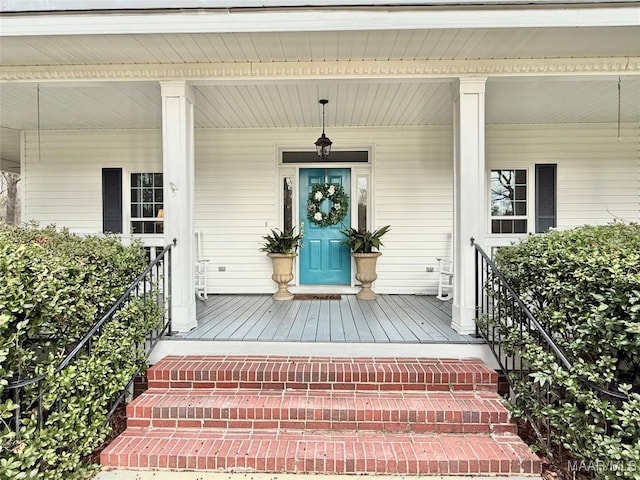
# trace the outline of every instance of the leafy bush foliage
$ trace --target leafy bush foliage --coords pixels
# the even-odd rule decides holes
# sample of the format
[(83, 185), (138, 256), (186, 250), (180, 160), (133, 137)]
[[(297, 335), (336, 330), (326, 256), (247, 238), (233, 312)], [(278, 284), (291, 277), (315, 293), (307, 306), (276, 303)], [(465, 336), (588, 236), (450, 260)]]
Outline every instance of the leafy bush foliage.
[(0, 225), (0, 290), (0, 338), (10, 341), (11, 347), (1, 365), (11, 377), (30, 378), (44, 365), (61, 359), (118, 298), (143, 269), (146, 263), (145, 252), (138, 246), (125, 248), (116, 237), (101, 238), (95, 237), (82, 238), (65, 231), (58, 231), (51, 226), (41, 230), (33, 226), (19, 227)]
[[(569, 371), (560, 365), (554, 355), (538, 345), (533, 333), (526, 330), (522, 333), (517, 322), (493, 325), (505, 336), (503, 347), (505, 351), (518, 352), (531, 373), (521, 381), (516, 380), (514, 391), (517, 414), (526, 414), (535, 421), (548, 426), (552, 443), (569, 451), (576, 458), (600, 467), (591, 469), (597, 478), (640, 478), (640, 224), (615, 224), (608, 226), (588, 226), (573, 230), (529, 237), (524, 243), (498, 250), (496, 263), (507, 280), (572, 362), (574, 368)], [(626, 400), (615, 401), (586, 387), (584, 379), (604, 388), (624, 393)], [(533, 392), (543, 392), (542, 398)]]
[[(164, 312), (153, 303), (134, 297), (103, 328), (90, 353), (81, 355), (77, 361), (56, 372), (56, 366), (121, 295), (144, 267), (147, 258), (140, 246), (124, 247), (114, 238), (81, 238), (53, 228), (17, 227), (2, 226), (0, 232), (0, 331), (0, 479), (83, 479), (90, 467), (81, 461), (102, 442), (109, 430), (106, 421), (109, 400), (125, 388), (134, 374), (145, 367), (146, 355), (142, 346), (148, 332), (159, 325)], [(29, 386), (22, 393), (19, 436), (15, 433), (12, 422), (17, 406), (7, 390), (9, 381), (32, 378), (44, 374), (43, 389), (44, 425), (37, 429), (37, 387)]]

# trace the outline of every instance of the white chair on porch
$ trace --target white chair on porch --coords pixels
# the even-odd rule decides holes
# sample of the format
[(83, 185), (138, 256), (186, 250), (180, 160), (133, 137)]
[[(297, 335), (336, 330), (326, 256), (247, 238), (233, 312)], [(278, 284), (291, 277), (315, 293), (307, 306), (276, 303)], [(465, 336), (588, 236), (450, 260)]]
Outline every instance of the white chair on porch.
[(438, 264), (438, 288), (437, 299), (445, 301), (453, 299), (453, 264), (451, 260), (446, 258), (437, 258)]
[(196, 229), (195, 233), (196, 245), (196, 257), (197, 259), (195, 263), (195, 284), (196, 296), (201, 300), (205, 300), (208, 298), (207, 289), (207, 269), (208, 261), (201, 258), (202, 247), (201, 243), (202, 239), (202, 235), (200, 231)]
[[(438, 289), (437, 298), (443, 301), (447, 301), (453, 299), (453, 263), (451, 253), (449, 257), (437, 257), (436, 259), (438, 263)], [(450, 253), (452, 250), (452, 237), (450, 233), (447, 237), (450, 243)]]

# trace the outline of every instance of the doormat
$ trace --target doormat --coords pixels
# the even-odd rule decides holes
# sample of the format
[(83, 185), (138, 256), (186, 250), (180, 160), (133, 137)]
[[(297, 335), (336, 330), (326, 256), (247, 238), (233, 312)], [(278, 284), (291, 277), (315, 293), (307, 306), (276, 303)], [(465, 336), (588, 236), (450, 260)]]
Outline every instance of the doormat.
[(341, 300), (341, 295), (339, 294), (294, 294), (294, 300)]

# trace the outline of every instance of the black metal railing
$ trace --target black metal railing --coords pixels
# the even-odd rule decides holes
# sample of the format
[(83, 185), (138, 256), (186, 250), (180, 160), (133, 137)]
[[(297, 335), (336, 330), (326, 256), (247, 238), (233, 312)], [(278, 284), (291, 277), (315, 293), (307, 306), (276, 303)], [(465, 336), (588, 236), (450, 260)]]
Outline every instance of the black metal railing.
[[(136, 348), (144, 348), (147, 356), (162, 336), (171, 334), (172, 311), (171, 292), (171, 251), (176, 242), (175, 238), (173, 243), (166, 246), (135, 280), (131, 284), (120, 297), (55, 368), (56, 374), (79, 359), (84, 358), (91, 354), (93, 345), (104, 329), (114, 318), (118, 312), (135, 298), (144, 304), (153, 303), (162, 309), (163, 313), (162, 323), (147, 335), (142, 346), (137, 344)], [(38, 428), (42, 429), (48, 417), (57, 410), (61, 410), (64, 399), (60, 399), (50, 408), (44, 409), (45, 382), (49, 375), (41, 375), (36, 377), (14, 381), (7, 385), (3, 397), (12, 400), (18, 407), (14, 412), (10, 423), (19, 438), (23, 412), (34, 412)], [(135, 373), (125, 388), (109, 400), (107, 422), (125, 397), (135, 378)]]
[[(476, 311), (476, 326), (478, 334), (486, 340), (512, 390), (518, 384), (522, 385), (526, 376), (529, 383), (531, 370), (521, 356), (521, 351), (515, 346), (524, 346), (531, 341), (554, 359), (559, 366), (569, 372), (574, 372), (573, 363), (507, 281), (492, 260), (472, 238), (470, 243), (475, 247)], [(538, 405), (544, 406), (561, 403), (567, 394), (562, 389), (550, 383), (543, 385), (536, 383), (534, 393)], [(587, 389), (616, 404), (627, 398), (622, 392), (611, 390), (584, 378), (579, 378), (580, 383)], [(549, 452), (551, 448), (552, 433), (550, 425), (545, 421), (544, 417), (536, 419), (528, 418), (540, 440), (544, 442)]]

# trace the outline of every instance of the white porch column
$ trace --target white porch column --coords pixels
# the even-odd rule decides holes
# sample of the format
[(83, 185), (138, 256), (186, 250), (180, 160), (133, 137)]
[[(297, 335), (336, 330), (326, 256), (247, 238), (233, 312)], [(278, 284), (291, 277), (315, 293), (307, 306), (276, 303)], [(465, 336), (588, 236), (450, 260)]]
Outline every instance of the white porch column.
[(193, 92), (187, 81), (160, 81), (162, 102), (162, 121), (164, 201), (164, 228), (165, 244), (169, 243), (175, 238), (177, 243), (172, 252), (172, 326), (174, 331), (188, 331), (196, 326), (194, 263), (194, 173), (194, 123)]
[(475, 332), (475, 280), (474, 249), (470, 244), (471, 236), (481, 243), (484, 236), (485, 200), (485, 90), (486, 78), (466, 77), (460, 79), (453, 85), (454, 113), (454, 227), (453, 231), (454, 289), (452, 312), (452, 328), (462, 334), (470, 334)]

